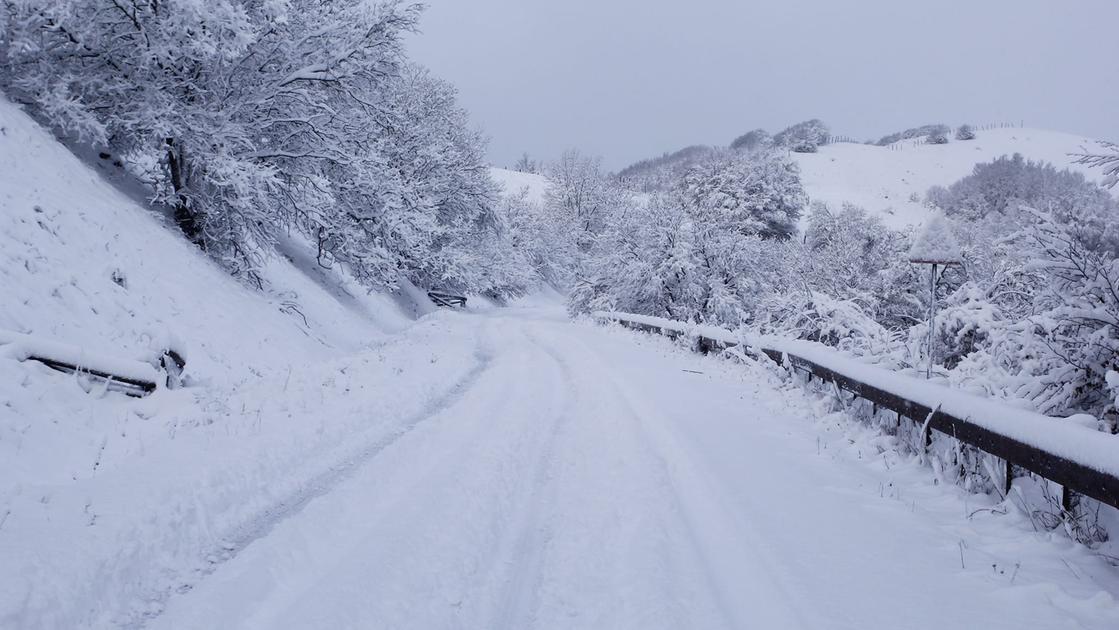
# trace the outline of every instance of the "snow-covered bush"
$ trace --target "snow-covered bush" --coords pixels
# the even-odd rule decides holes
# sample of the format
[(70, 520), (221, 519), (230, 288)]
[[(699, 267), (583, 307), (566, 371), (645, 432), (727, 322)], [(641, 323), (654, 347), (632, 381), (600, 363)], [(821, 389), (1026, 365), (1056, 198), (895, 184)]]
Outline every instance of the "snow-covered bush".
[(694, 168), (685, 175), (682, 186), (689, 210), (696, 222), (711, 227), (744, 235), (758, 235), (764, 238), (789, 238), (796, 230), (796, 223), (807, 201), (795, 162), (772, 153), (753, 156), (734, 155), (710, 160)]
[(769, 148), (773, 143), (773, 137), (766, 131), (760, 128), (748, 132), (734, 139), (730, 145), (730, 148), (735, 150), (750, 151), (763, 150)]
[(988, 163), (976, 164), (972, 174), (946, 188), (936, 187), (930, 190), (927, 196), (929, 202), (949, 214), (972, 220), (979, 219), (996, 212), (1017, 217), (1019, 207), (1023, 205), (1054, 213), (1057, 218), (1071, 220), (1093, 215), (1106, 214), (1116, 206), (1109, 194), (1084, 178), (1082, 174), (1057, 169), (1050, 164), (1028, 161), (1018, 154), (1011, 157), (1004, 156)]
[(891, 134), (884, 136), (875, 143), (880, 146), (886, 146), (907, 139), (911, 139), (936, 135), (947, 137), (951, 130), (947, 125), (941, 124), (929, 124), (904, 130), (904, 131)]
[(759, 318), (751, 327), (762, 333), (818, 342), (860, 355), (887, 356), (891, 350), (899, 347), (898, 338), (882, 326), (855, 300), (842, 300), (816, 291), (793, 291), (772, 294), (765, 299), (759, 310)]
[(972, 140), (976, 138), (976, 135), (972, 126), (968, 124), (964, 124), (957, 128), (954, 139), (962, 141)]
[(1079, 155), (1077, 162), (1091, 167), (1100, 168), (1103, 172), (1103, 185), (1109, 188), (1114, 187), (1119, 181), (1119, 145), (1112, 143), (1103, 143), (1106, 152), (1096, 153), (1088, 153)]
[(778, 147), (785, 148), (797, 153), (815, 153), (820, 145), (826, 144), (830, 135), (830, 130), (824, 122), (818, 119), (813, 119), (790, 126), (777, 134), (773, 137), (773, 145)]
[(617, 172), (616, 180), (629, 189), (640, 192), (660, 192), (667, 191), (675, 187), (684, 174), (699, 164), (723, 153), (728, 150), (701, 145), (694, 145), (654, 158), (639, 161), (624, 168)]
[(926, 144), (940, 145), (949, 143), (947, 130), (941, 131), (939, 129), (926, 135)]
[(607, 228), (596, 243), (596, 248), (573, 291), (571, 305), (572, 311), (615, 310), (665, 317), (687, 321), (694, 317), (699, 297), (694, 270), (695, 263), (693, 235), (688, 217), (678, 196), (669, 194), (651, 196), (645, 203), (631, 198), (623, 211), (613, 214)]

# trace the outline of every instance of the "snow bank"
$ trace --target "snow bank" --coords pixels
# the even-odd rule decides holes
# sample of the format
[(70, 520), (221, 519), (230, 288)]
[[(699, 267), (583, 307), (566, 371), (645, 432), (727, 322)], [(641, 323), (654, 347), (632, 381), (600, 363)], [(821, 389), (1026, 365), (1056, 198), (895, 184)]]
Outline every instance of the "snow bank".
[(23, 335), (0, 330), (0, 356), (21, 361), (31, 358), (47, 359), (86, 369), (137, 381), (157, 383), (161, 380), (160, 375), (153, 365), (142, 361), (125, 359), (91, 349), (87, 346), (77, 346), (64, 344), (30, 335)]
[(971, 422), (979, 426), (1119, 478), (1119, 437), (1087, 428), (1082, 421), (1054, 418), (947, 387), (938, 383), (919, 379), (880, 368), (826, 346), (807, 341), (741, 334), (710, 326), (697, 326), (662, 318), (611, 312), (597, 312), (592, 315), (600, 319), (649, 325), (695, 337), (702, 336), (730, 345), (742, 343), (799, 357), (869, 385), (928, 407)]
[(1083, 423), (1043, 415), (947, 387), (941, 384), (908, 376), (880, 368), (813, 342), (766, 337), (747, 336), (746, 341), (751, 345), (797, 356), (872, 386), (934, 409), (939, 407), (944, 413), (963, 419), (1000, 434), (1119, 478), (1119, 437), (1085, 427)]

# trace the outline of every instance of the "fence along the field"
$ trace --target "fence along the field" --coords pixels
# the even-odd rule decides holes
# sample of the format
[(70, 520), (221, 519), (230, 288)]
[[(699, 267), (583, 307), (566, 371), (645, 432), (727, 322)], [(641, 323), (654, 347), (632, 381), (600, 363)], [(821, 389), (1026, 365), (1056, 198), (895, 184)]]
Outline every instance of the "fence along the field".
[[(1119, 477), (1096, 469), (1084, 463), (1000, 433), (964, 418), (960, 418), (867, 383), (799, 356), (771, 348), (755, 347), (780, 365), (785, 363), (808, 374), (810, 379), (815, 377), (834, 384), (837, 388), (869, 401), (877, 408), (888, 409), (896, 413), (900, 424), (902, 418), (909, 418), (924, 431), (934, 430), (1002, 459), (1004, 463), (1003, 495), (1008, 494), (1014, 475), (1015, 466), (1062, 485), (1062, 507), (1069, 509), (1074, 499), (1074, 492), (1119, 509)], [(674, 338), (686, 335), (682, 323), (680, 328), (632, 319), (621, 313), (600, 314), (595, 316), (599, 321), (615, 322), (632, 329), (655, 333)], [(695, 338), (695, 350), (706, 353), (732, 347), (735, 343), (699, 333)], [(932, 437), (927, 432), (924, 436), (926, 447)]]

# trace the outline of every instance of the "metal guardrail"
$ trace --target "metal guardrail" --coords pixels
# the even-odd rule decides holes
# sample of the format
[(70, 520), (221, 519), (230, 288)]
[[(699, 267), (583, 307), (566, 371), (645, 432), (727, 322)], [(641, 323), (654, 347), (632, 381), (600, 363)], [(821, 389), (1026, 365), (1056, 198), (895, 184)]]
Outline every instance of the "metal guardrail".
[[(756, 349), (781, 365), (787, 362), (793, 368), (808, 373), (809, 379), (816, 377), (875, 405), (895, 412), (900, 423), (902, 418), (908, 418), (924, 428), (926, 447), (932, 440), (927, 431), (934, 430), (1004, 460), (1003, 496), (1009, 492), (1016, 467), (1062, 485), (1062, 507), (1067, 510), (1073, 505), (1075, 494), (1083, 495), (1119, 509), (1119, 477), (1100, 471), (1085, 464), (1034, 445), (1028, 444), (975, 423), (890, 392), (804, 358), (772, 348), (757, 347)], [(621, 313), (609, 316), (596, 316), (597, 320), (614, 322), (631, 329), (659, 334), (672, 338), (684, 336), (685, 332), (650, 323), (626, 320)], [(698, 333), (694, 350), (704, 354), (738, 345)]]
[(41, 356), (31, 355), (27, 360), (35, 361), (57, 371), (65, 373), (75, 373), (89, 376), (106, 382), (106, 387), (111, 391), (117, 391), (133, 397), (143, 397), (154, 391), (157, 387), (157, 382), (138, 379), (116, 375), (106, 371), (84, 365), (77, 365)]
[(437, 291), (428, 291), (427, 295), (436, 305), (449, 308), (458, 307), (465, 308), (467, 302), (467, 298), (463, 296)]
[(43, 338), (0, 330), (0, 357), (10, 358), (19, 361), (34, 361), (60, 372), (79, 375), (99, 381), (103, 381), (107, 390), (120, 392), (133, 397), (144, 397), (156, 390), (162, 380), (167, 388), (174, 389), (182, 385), (185, 360), (180, 353), (172, 349), (164, 350), (158, 360), (158, 365), (142, 361), (87, 353), (83, 348), (66, 344)]

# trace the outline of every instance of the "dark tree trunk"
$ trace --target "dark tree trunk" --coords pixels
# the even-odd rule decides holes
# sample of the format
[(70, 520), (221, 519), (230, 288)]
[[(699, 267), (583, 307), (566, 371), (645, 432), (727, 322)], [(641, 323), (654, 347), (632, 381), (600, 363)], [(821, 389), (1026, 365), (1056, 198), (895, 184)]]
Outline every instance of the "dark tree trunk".
[(205, 242), (203, 237), (199, 214), (190, 207), (189, 198), (186, 192), (185, 169), (185, 161), (181, 146), (176, 145), (173, 138), (166, 139), (168, 166), (170, 172), (171, 182), (177, 198), (174, 209), (174, 221), (190, 241), (205, 250)]

